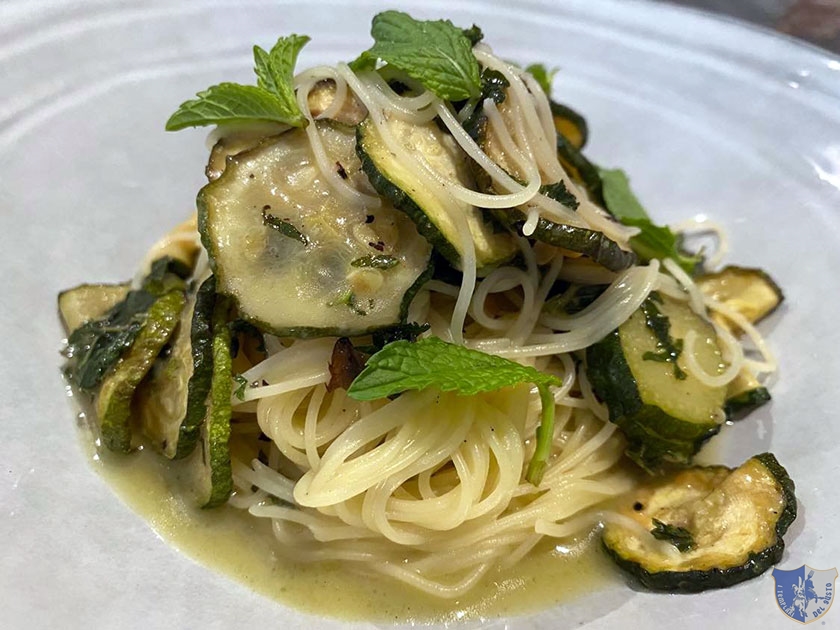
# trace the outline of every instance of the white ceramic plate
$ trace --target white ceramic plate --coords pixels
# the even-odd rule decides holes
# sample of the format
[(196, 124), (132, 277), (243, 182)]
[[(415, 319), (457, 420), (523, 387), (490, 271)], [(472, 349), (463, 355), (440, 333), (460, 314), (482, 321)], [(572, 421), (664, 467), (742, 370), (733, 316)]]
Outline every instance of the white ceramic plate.
[[(313, 35), (301, 65), (348, 59), (367, 45), (369, 20), (375, 11), (401, 2), (164, 1), (29, 2), (8, 0), (0, 6), (0, 246), (2, 253), (0, 467), (0, 628), (332, 628), (342, 625), (293, 612), (180, 556), (117, 499), (85, 462), (58, 372), (60, 330), (54, 311), (56, 291), (83, 281), (115, 281), (128, 277), (147, 246), (191, 208), (205, 161), (204, 130), (165, 134), (162, 123), (179, 102), (218, 80), (249, 80), (251, 44), (270, 45), (279, 34), (295, 32)], [(767, 268), (786, 290), (786, 304), (764, 327), (783, 364), (772, 404), (727, 432), (720, 453), (730, 465), (764, 448), (774, 450), (797, 482), (802, 515), (791, 530), (782, 568), (840, 565), (837, 392), (840, 375), (840, 297), (840, 60), (786, 39), (701, 15), (647, 3), (532, 0), (524, 4), (434, 0), (415, 3), (414, 14), (480, 24), (493, 48), (507, 58), (559, 66), (554, 95), (586, 113), (593, 134), (589, 152), (598, 163), (626, 167), (647, 207), (660, 219), (673, 221), (703, 213), (726, 226), (732, 236), (730, 261)], [(772, 576), (767, 574), (739, 587), (695, 596), (668, 596), (628, 592), (620, 596), (593, 594), (571, 605), (526, 618), (488, 622), (486, 626), (520, 628), (666, 628), (676, 621), (684, 628), (794, 627), (774, 603)], [(837, 606), (823, 619), (831, 628), (840, 625)]]

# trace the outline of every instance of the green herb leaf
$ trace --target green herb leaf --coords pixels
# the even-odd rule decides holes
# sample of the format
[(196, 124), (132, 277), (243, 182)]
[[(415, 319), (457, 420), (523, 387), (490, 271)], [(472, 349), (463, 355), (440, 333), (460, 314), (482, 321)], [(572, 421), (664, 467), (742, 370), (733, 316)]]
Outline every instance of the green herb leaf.
[(556, 67), (550, 70), (548, 70), (543, 64), (537, 63), (529, 65), (525, 68), (526, 72), (530, 73), (539, 84), (543, 90), (547, 95), (551, 94), (552, 81), (557, 71)]
[(351, 261), (350, 266), (358, 268), (373, 268), (387, 270), (399, 265), (400, 260), (394, 257), (386, 254), (377, 254), (375, 255), (369, 255), (358, 258)]
[(365, 369), (353, 383), (347, 393), (356, 400), (375, 400), (409, 390), (419, 390), (434, 386), (442, 391), (455, 391), (462, 395), (473, 395), (523, 383), (533, 383), (538, 385), (561, 384), (557, 378), (503, 358), (445, 342), (436, 337), (428, 337), (412, 343), (408, 341), (397, 341), (388, 345), (369, 359)]
[(656, 304), (661, 302), (661, 297), (658, 292), (652, 292), (641, 306), (647, 327), (652, 331), (657, 340), (657, 352), (646, 352), (642, 355), (643, 360), (672, 363), (675, 379), (684, 381), (688, 376), (679, 366), (677, 362), (683, 350), (683, 339), (673, 339), (670, 334), (670, 320), (659, 309)]
[(603, 196), (607, 209), (619, 220), (626, 225), (640, 228), (641, 232), (630, 239), (630, 245), (643, 262), (655, 259), (673, 258), (687, 273), (692, 274), (702, 259), (697, 255), (688, 255), (679, 249), (679, 239), (668, 227), (655, 225), (630, 188), (629, 181), (625, 173), (619, 169), (598, 169), (603, 185)]
[(237, 374), (232, 377), (238, 386), (234, 391), (234, 396), (241, 401), (244, 400), (245, 391), (249, 384), (246, 378), (240, 374)]
[(166, 131), (175, 131), (188, 127), (227, 123), (262, 121), (302, 126), (300, 111), (295, 104), (295, 111), (290, 111), (275, 94), (256, 86), (249, 86), (232, 83), (222, 83), (197, 94), (198, 98), (184, 102), (166, 123)]
[(651, 534), (657, 539), (669, 542), (681, 552), (686, 552), (692, 549), (696, 546), (693, 536), (687, 529), (680, 527), (664, 523), (654, 518), (652, 521), (655, 528), (651, 530)]
[[(479, 65), (472, 51), (472, 42), (464, 32), (447, 20), (419, 21), (405, 13), (396, 11), (384, 11), (373, 18), (371, 33), (375, 41), (374, 46), (361, 56), (380, 59), (403, 71), (443, 100), (458, 101), (478, 96), (481, 88)], [(368, 63), (359, 58), (357, 64)]]
[(555, 408), (554, 398), (547, 386), (562, 383), (556, 377), (500, 357), (445, 342), (436, 337), (428, 337), (414, 342), (403, 340), (392, 342), (368, 359), (366, 367), (353, 382), (348, 390), (348, 395), (357, 400), (372, 400), (384, 398), (409, 390), (418, 390), (433, 387), (445, 392), (454, 391), (462, 395), (473, 395), (523, 383), (533, 383), (539, 388), (542, 406), (541, 423), (536, 435), (536, 449), (526, 475), (527, 480), (535, 485), (539, 484), (546, 466), (552, 443)]
[(166, 123), (166, 130), (174, 131), (193, 126), (202, 126), (215, 124), (258, 121), (279, 123), (299, 127), (305, 126), (307, 122), (296, 102), (293, 80), (293, 73), (299, 52), (309, 40), (308, 36), (291, 35), (279, 38), (269, 53), (258, 46), (254, 46), (255, 71), (258, 78), (258, 86), (223, 83), (213, 86), (197, 94), (197, 98), (184, 102)]
[(269, 226), (284, 236), (297, 240), (305, 246), (309, 244), (308, 238), (296, 228), (293, 224), (286, 220), (281, 219), (271, 214), (264, 208), (262, 211), (263, 224)]
[(308, 36), (294, 34), (287, 37), (280, 37), (269, 53), (258, 46), (254, 46), (255, 72), (257, 74), (259, 87), (277, 96), (285, 108), (290, 114), (290, 118), (298, 122), (295, 126), (302, 126), (304, 118), (297, 104), (294, 88), (294, 70), (300, 50), (311, 40)]

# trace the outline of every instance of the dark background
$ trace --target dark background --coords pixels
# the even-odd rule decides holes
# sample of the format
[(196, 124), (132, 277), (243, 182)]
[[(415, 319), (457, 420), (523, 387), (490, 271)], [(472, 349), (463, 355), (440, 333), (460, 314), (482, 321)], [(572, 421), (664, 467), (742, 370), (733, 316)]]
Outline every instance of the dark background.
[(736, 18), (797, 37), (836, 53), (840, 53), (840, 0), (660, 0), (671, 4), (695, 8)]

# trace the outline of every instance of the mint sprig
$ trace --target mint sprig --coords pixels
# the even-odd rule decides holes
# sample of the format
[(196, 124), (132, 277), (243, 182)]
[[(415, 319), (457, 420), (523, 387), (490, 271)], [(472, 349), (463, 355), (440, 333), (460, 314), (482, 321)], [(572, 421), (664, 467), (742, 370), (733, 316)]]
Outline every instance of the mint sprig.
[(417, 21), (406, 13), (391, 10), (377, 14), (373, 19), (371, 33), (375, 42), (372, 48), (362, 54), (351, 66), (355, 69), (372, 69), (377, 58), (404, 72), (419, 82), (426, 88), (444, 100), (457, 101), (479, 96), (481, 88), (479, 64), (472, 51), (473, 41), (480, 37), (480, 30), (472, 29), (465, 31), (456, 27), (448, 20)]
[(630, 188), (628, 176), (620, 169), (598, 169), (602, 181), (604, 202), (609, 212), (625, 225), (641, 228), (641, 232), (630, 239), (630, 245), (643, 263), (650, 260), (672, 258), (688, 273), (692, 274), (702, 259), (699, 255), (689, 255), (680, 249), (678, 237), (666, 226), (659, 226), (653, 223), (646, 211)]
[(366, 366), (353, 382), (348, 390), (348, 396), (363, 401), (381, 399), (410, 390), (419, 390), (434, 387), (444, 392), (454, 391), (461, 395), (473, 395), (525, 383), (533, 383), (539, 388), (542, 406), (541, 424), (537, 432), (535, 452), (525, 477), (536, 486), (540, 483), (552, 444), (555, 404), (548, 386), (562, 383), (557, 377), (500, 357), (445, 342), (435, 336), (413, 342), (402, 340), (391, 343), (369, 358)]
[(293, 79), (293, 71), (300, 51), (309, 40), (307, 36), (292, 35), (279, 38), (270, 51), (254, 46), (255, 70), (257, 77), (257, 86), (226, 83), (215, 85), (197, 94), (197, 98), (184, 102), (166, 123), (166, 130), (175, 131), (188, 127), (240, 122), (274, 122), (303, 128), (307, 122), (296, 102)]

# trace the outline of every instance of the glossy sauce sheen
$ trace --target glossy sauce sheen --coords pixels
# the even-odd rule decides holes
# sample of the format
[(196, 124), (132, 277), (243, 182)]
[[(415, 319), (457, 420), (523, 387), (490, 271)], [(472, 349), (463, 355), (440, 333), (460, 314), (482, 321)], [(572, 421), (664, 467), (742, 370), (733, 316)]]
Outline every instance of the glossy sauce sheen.
[(188, 476), (189, 461), (169, 462), (149, 452), (138, 452), (123, 457), (105, 453), (94, 460), (94, 466), (128, 506), (145, 519), (157, 533), (175, 547), (202, 564), (227, 576), (278, 602), (311, 613), (350, 620), (443, 622), (448, 620), (506, 616), (545, 608), (567, 602), (616, 580), (616, 572), (596, 544), (588, 544), (581, 552), (567, 556), (560, 555), (548, 543), (538, 548), (511, 570), (492, 573), (468, 595), (456, 600), (438, 600), (391, 579), (375, 576), (360, 577), (337, 564), (297, 565), (278, 557), (269, 519), (259, 519), (230, 506), (204, 511), (193, 507), (184, 483)]

